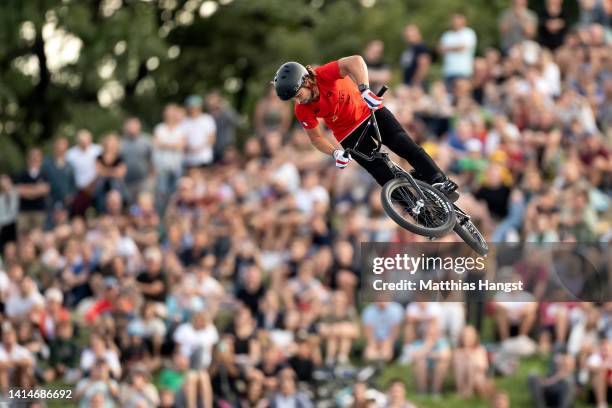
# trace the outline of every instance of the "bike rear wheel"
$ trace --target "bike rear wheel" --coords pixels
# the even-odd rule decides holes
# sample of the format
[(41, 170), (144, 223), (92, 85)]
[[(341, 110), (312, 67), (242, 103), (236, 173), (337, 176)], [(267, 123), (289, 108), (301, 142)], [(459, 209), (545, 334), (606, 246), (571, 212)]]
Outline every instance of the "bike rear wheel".
[(444, 195), (429, 185), (419, 180), (414, 180), (424, 195), (421, 209), (417, 204), (422, 196), (412, 183), (406, 178), (396, 178), (386, 183), (381, 192), (382, 205), (385, 211), (397, 224), (414, 233), (428, 237), (442, 237), (452, 230), (456, 220), (453, 207)]
[(463, 213), (464, 212), (454, 205), (456, 211), (455, 212), (457, 220), (453, 229), (461, 239), (477, 253), (483, 256), (487, 254), (489, 249), (488, 245), (485, 239), (478, 229), (473, 223), (469, 217)]

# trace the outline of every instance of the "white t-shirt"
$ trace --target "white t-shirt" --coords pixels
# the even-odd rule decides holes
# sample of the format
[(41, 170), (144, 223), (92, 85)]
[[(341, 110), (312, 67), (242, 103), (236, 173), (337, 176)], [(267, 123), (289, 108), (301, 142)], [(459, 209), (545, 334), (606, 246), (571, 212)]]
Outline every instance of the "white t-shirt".
[(473, 64), (475, 51), (477, 42), (477, 38), (475, 33), (470, 27), (465, 27), (458, 31), (448, 31), (443, 34), (440, 42), (443, 47), (456, 47), (463, 46), (464, 50), (458, 51), (448, 52), (444, 54), (443, 63), (443, 72), (444, 76), (471, 76), (473, 72)]
[(178, 345), (181, 353), (189, 358), (198, 347), (202, 347), (202, 364), (204, 367), (208, 367), (212, 360), (212, 356), (213, 346), (218, 342), (219, 338), (217, 330), (214, 325), (209, 325), (205, 328), (200, 330), (195, 330), (191, 323), (187, 322), (180, 325), (175, 332), (173, 338)]
[[(168, 171), (176, 173), (180, 173), (184, 155), (183, 151), (178, 150), (155, 147), (153, 153), (153, 163), (156, 170)], [(155, 142), (165, 144), (175, 144), (183, 142), (186, 138), (184, 130), (181, 125), (177, 125), (173, 128), (168, 127), (165, 123), (159, 123), (154, 130), (154, 138)]]
[(35, 291), (26, 297), (22, 297), (21, 292), (12, 292), (9, 296), (6, 302), (6, 313), (8, 317), (15, 319), (20, 319), (25, 318), (36, 305), (44, 305), (44, 298), (39, 292)]
[[(121, 365), (117, 353), (109, 349), (104, 352), (103, 358), (113, 374), (118, 379), (121, 375)], [(92, 369), (97, 359), (96, 355), (92, 349), (88, 348), (83, 351), (81, 355), (80, 368), (85, 371)]]
[(77, 188), (81, 189), (89, 185), (96, 177), (96, 163), (97, 157), (101, 154), (103, 150), (101, 146), (96, 144), (91, 144), (86, 150), (82, 150), (79, 146), (75, 146), (69, 149), (66, 154), (66, 159), (73, 167), (75, 175)]
[(23, 360), (28, 360), (32, 362), (34, 361), (34, 357), (30, 351), (24, 347), (18, 344), (13, 345), (10, 351), (6, 350), (3, 344), (0, 344), (0, 362), (5, 363), (10, 363)]
[(319, 202), (327, 204), (329, 203), (329, 195), (327, 191), (324, 187), (320, 186), (316, 186), (310, 189), (300, 189), (295, 193), (296, 201), (298, 208), (305, 213), (309, 215), (312, 214), (313, 208), (315, 203)]
[(186, 161), (188, 165), (198, 165), (211, 163), (213, 159), (213, 154), (214, 136), (216, 132), (216, 125), (212, 116), (204, 113), (199, 116), (194, 118), (186, 117), (180, 125), (182, 130), (186, 136), (187, 140), (187, 150)]

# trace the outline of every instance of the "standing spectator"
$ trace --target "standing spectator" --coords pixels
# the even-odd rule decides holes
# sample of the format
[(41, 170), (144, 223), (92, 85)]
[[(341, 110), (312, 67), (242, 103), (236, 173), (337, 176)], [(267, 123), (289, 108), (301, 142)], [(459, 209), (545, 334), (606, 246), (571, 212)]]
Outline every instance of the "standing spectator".
[(120, 149), (119, 140), (116, 134), (111, 133), (104, 137), (103, 143), (104, 149), (96, 160), (96, 172), (97, 176), (95, 192), (96, 208), (99, 213), (106, 212), (106, 196), (110, 191), (115, 190), (119, 192), (124, 202), (127, 198), (127, 191), (124, 179), (127, 171), (125, 163), (120, 153)]
[(384, 43), (380, 40), (373, 40), (366, 45), (363, 56), (367, 66), (370, 85), (371, 89), (375, 92), (378, 92), (382, 87), (384, 85), (390, 81), (391, 77), (391, 72), (389, 67), (384, 60)]
[(218, 90), (214, 90), (207, 95), (205, 100), (206, 108), (210, 115), (214, 118), (217, 131), (217, 134), (213, 148), (214, 163), (222, 160), (225, 152), (228, 147), (235, 145), (236, 139), (236, 129), (240, 123), (240, 116), (228, 103), (223, 97)]
[(452, 16), (451, 30), (445, 32), (441, 38), (438, 47), (439, 51), (443, 56), (443, 76), (448, 89), (452, 91), (455, 80), (461, 78), (470, 78), (473, 72), (473, 66), (477, 40), (474, 30), (466, 26), (467, 22), (465, 16), (457, 13)]
[(139, 193), (145, 189), (146, 185), (151, 169), (152, 146), (150, 137), (142, 132), (142, 124), (138, 118), (133, 117), (128, 119), (124, 122), (123, 129), (123, 136), (121, 140), (121, 155), (126, 165), (126, 170), (125, 180), (129, 203), (135, 203)]
[(72, 165), (75, 176), (77, 194), (72, 204), (72, 215), (83, 215), (91, 203), (94, 193), (96, 177), (96, 161), (102, 150), (101, 146), (92, 143), (92, 133), (85, 129), (82, 129), (77, 132), (77, 145), (69, 149), (66, 155), (66, 160)]
[(54, 142), (52, 155), (46, 157), (43, 163), (42, 171), (48, 179), (50, 186), (51, 205), (54, 206), (59, 203), (65, 208), (70, 208), (73, 199), (76, 192), (75, 175), (72, 165), (67, 161), (68, 141), (66, 138), (59, 138)]
[(19, 195), (17, 190), (14, 186), (11, 179), (8, 175), (2, 174), (0, 176), (0, 251), (3, 251), (4, 247), (8, 242), (14, 242), (17, 238), (17, 231), (16, 227), (19, 208)]
[(424, 42), (419, 28), (414, 24), (408, 24), (404, 30), (404, 40), (407, 45), (400, 58), (400, 63), (403, 73), (403, 82), (407, 85), (424, 87), (431, 62), (431, 51)]
[(526, 40), (531, 39), (535, 36), (538, 22), (537, 14), (527, 8), (527, 0), (512, 0), (512, 7), (503, 11), (499, 19), (499, 28), (501, 35), (501, 39), (502, 51), (507, 53), (511, 47)]
[(181, 127), (187, 138), (187, 143), (186, 166), (193, 167), (207, 166), (211, 164), (213, 160), (213, 147), (216, 141), (216, 127), (214, 119), (211, 115), (202, 112), (203, 101), (201, 97), (197, 95), (191, 95), (186, 99), (185, 103), (187, 111), (187, 115), (183, 120)]
[(164, 110), (163, 117), (163, 122), (157, 125), (154, 130), (154, 137), (153, 164), (156, 175), (156, 191), (158, 200), (158, 209), (165, 209), (166, 203), (170, 195), (176, 189), (176, 183), (182, 172), (182, 167), (186, 142), (186, 136), (183, 127), (180, 126), (181, 120), (181, 110), (179, 106), (175, 104), (167, 104)]
[(568, 28), (568, 18), (562, 7), (563, 3), (563, 0), (546, 0), (544, 9), (539, 19), (539, 25), (538, 29), (539, 35), (539, 43), (543, 46), (552, 50), (555, 50), (563, 44), (565, 34)]
[(580, 10), (579, 19), (579, 26), (586, 26), (591, 24), (596, 23), (600, 24), (605, 27), (608, 27), (609, 23), (609, 10), (607, 13), (605, 2), (601, 0), (579, 0), (578, 2)]
[(364, 358), (368, 360), (375, 360), (390, 361), (393, 356), (395, 342), (399, 336), (401, 323), (403, 319), (403, 310), (400, 304), (393, 302), (377, 302), (369, 305), (363, 311), (362, 319), (367, 343), (364, 352)]
[(27, 161), (27, 169), (16, 176), (14, 181), (20, 198), (18, 221), (17, 225), (18, 231), (25, 232), (42, 227), (44, 222), (47, 202), (46, 198), (50, 190), (49, 182), (46, 176), (42, 171), (42, 165), (43, 155), (40, 149), (35, 148), (29, 151)]
[(256, 134), (260, 137), (271, 131), (277, 131), (285, 135), (289, 130), (292, 120), (292, 113), (290, 105), (283, 103), (276, 94), (274, 86), (270, 85), (267, 94), (257, 102), (254, 117), (254, 123)]

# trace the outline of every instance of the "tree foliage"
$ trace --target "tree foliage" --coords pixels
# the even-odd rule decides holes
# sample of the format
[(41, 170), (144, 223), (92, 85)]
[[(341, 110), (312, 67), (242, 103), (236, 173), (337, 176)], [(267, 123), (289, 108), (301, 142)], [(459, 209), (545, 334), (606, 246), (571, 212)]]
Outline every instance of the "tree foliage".
[(164, 104), (169, 101), (180, 101), (189, 93), (201, 93), (214, 88), (222, 89), (241, 112), (248, 115), (253, 109), (255, 100), (264, 92), (278, 65), (285, 60), (319, 63), (360, 52), (368, 40), (379, 38), (385, 41), (387, 62), (395, 66), (403, 47), (402, 30), (408, 21), (418, 24), (430, 46), (434, 46), (441, 33), (448, 27), (450, 13), (457, 11), (464, 12), (479, 35), (479, 50), (497, 43), (497, 17), (508, 2), (499, 0), (259, 0), (4, 0), (0, 5), (0, 136), (9, 148), (0, 150), (0, 166), (7, 167), (14, 155), (7, 151), (24, 151), (28, 146), (45, 144), (56, 135), (72, 136), (79, 127), (89, 127), (97, 136), (106, 131), (117, 130), (122, 119), (130, 115), (139, 116), (150, 129), (159, 119)]

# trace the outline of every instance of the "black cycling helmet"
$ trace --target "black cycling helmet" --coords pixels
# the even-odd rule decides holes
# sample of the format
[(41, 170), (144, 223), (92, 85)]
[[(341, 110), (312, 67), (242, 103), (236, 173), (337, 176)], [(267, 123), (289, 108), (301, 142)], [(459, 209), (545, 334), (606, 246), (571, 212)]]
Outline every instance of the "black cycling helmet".
[(285, 62), (277, 71), (274, 80), (274, 84), (277, 95), (280, 99), (285, 101), (289, 100), (295, 96), (303, 83), (308, 74), (308, 72), (304, 66), (296, 62)]

